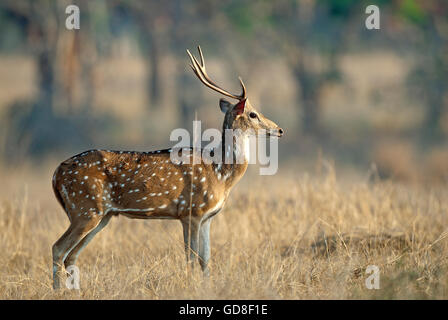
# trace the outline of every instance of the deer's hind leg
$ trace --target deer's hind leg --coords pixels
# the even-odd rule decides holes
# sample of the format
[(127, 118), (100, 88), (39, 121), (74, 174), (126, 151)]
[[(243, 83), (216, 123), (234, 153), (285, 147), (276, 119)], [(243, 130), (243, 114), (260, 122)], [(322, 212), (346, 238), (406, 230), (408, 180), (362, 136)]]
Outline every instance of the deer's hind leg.
[(52, 247), (53, 259), (53, 288), (58, 289), (61, 287), (61, 283), (63, 272), (62, 268), (64, 261), (72, 249), (75, 248), (88, 233), (98, 226), (101, 219), (97, 214), (93, 216), (82, 216), (77, 219), (72, 219), (71, 224), (67, 230), (56, 242)]
[(77, 259), (82, 251), (94, 237), (97, 233), (103, 229), (109, 222), (112, 216), (112, 214), (108, 214), (102, 218), (98, 225), (83, 238), (69, 253), (67, 257), (64, 261), (65, 268), (68, 268), (68, 266), (75, 265), (77, 260)]

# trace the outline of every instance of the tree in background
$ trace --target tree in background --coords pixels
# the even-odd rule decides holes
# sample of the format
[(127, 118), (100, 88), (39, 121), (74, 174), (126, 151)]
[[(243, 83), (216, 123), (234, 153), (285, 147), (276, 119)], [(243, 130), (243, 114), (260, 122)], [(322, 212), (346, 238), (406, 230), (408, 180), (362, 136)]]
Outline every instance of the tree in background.
[(113, 1), (107, 2), (114, 22), (115, 28), (121, 28), (123, 24), (135, 24), (138, 34), (137, 38), (143, 56), (146, 62), (147, 77), (146, 84), (146, 93), (149, 108), (156, 108), (160, 105), (163, 87), (161, 83), (162, 79), (162, 73), (160, 65), (163, 48), (163, 36), (160, 30), (160, 26), (166, 18), (167, 14), (166, 10), (167, 4), (162, 1), (142, 1), (134, 0), (132, 1)]
[[(279, 57), (288, 65), (295, 80), (301, 117), (298, 122), (305, 134), (318, 137), (329, 137), (321, 120), (323, 94), (328, 85), (343, 80), (340, 69), (340, 58), (355, 44), (364, 49), (371, 38), (363, 39), (365, 10), (370, 1), (346, 0), (287, 0), (269, 1), (225, 0), (218, 2), (209, 0), (131, 1), (81, 0), (77, 2), (82, 12), (81, 29), (75, 32), (65, 30), (65, 8), (70, 1), (19, 1), (5, 0), (0, 3), (1, 25), (13, 26), (23, 34), (25, 52), (30, 52), (36, 62), (38, 95), (32, 105), (32, 111), (18, 127), (21, 135), (40, 141), (31, 148), (39, 152), (83, 135), (92, 136), (84, 124), (81, 131), (74, 126), (67, 136), (56, 134), (62, 122), (55, 111), (62, 107), (71, 111), (70, 122), (77, 117), (91, 119), (90, 111), (94, 101), (96, 87), (95, 64), (108, 55), (109, 44), (114, 42), (124, 29), (126, 36), (138, 41), (147, 70), (146, 90), (150, 112), (162, 103), (163, 92), (175, 92), (179, 120), (191, 122), (198, 98), (197, 83), (186, 64), (185, 48), (193, 49), (197, 44), (207, 43), (208, 56), (227, 55), (226, 71), (229, 75), (244, 67), (246, 74), (260, 65), (256, 62)], [(402, 29), (391, 31), (383, 25), (380, 32), (382, 39), (396, 31), (393, 45), (386, 48), (399, 52), (400, 44), (418, 58), (415, 68), (409, 78), (410, 88), (425, 106), (426, 117), (421, 129), (428, 138), (440, 137), (447, 126), (446, 105), (447, 75), (447, 3), (441, 0), (422, 2), (414, 0), (377, 0), (372, 3), (390, 11), (389, 18), (403, 22)], [(174, 88), (165, 88), (163, 61), (167, 56), (173, 63)], [(71, 127), (65, 123), (62, 132)]]
[(397, 14), (412, 26), (412, 36), (413, 51), (417, 57), (417, 62), (409, 77), (409, 87), (411, 96), (425, 105), (425, 118), (421, 128), (425, 144), (429, 141), (440, 141), (444, 135), (448, 134), (448, 78), (448, 3), (442, 0), (426, 1), (405, 0), (399, 3)]
[[(88, 114), (93, 102), (95, 86), (93, 68), (97, 57), (96, 44), (94, 40), (95, 31), (91, 23), (96, 11), (90, 7), (88, 1), (82, 0), (77, 2), (84, 12), (81, 30), (68, 31), (65, 27), (65, 8), (70, 3), (59, 1), (11, 1), (5, 0), (0, 3), (0, 10), (5, 18), (5, 23), (11, 23), (18, 27), (22, 32), (26, 50), (35, 59), (37, 80), (37, 97), (32, 101), (13, 105), (10, 109), (9, 115), (11, 131), (8, 135), (10, 141), (9, 145), (15, 152), (19, 145), (28, 148), (22, 152), (37, 155), (41, 155), (55, 148), (62, 147), (89, 141), (91, 136), (88, 127), (89, 119), (94, 119)], [(62, 110), (71, 114), (70, 118), (61, 117)], [(76, 92), (82, 94), (77, 98)]]
[(269, 2), (258, 2), (244, 1), (245, 5), (231, 11), (239, 14), (229, 16), (233, 23), (248, 32), (267, 35), (264, 40), (269, 43), (273, 52), (280, 51), (294, 75), (300, 93), (298, 104), (302, 112), (301, 127), (305, 135), (318, 136), (324, 132), (320, 124), (321, 102), (321, 96), (324, 89), (327, 85), (335, 81), (341, 81), (338, 59), (344, 51), (344, 44), (347, 40), (346, 31), (357, 7), (357, 1), (353, 0), (341, 1), (326, 0), (318, 1), (291, 1), (282, 0)]

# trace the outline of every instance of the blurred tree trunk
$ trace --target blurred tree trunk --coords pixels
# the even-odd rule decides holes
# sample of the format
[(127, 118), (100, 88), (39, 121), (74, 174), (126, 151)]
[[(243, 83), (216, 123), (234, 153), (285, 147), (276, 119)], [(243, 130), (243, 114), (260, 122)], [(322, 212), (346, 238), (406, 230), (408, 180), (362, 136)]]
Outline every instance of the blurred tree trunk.
[(146, 91), (149, 95), (148, 100), (151, 106), (156, 108), (160, 105), (162, 93), (161, 92), (162, 87), (160, 83), (161, 82), (160, 61), (160, 56), (158, 40), (154, 30), (147, 21), (147, 26), (143, 28), (142, 37), (146, 40), (144, 45), (147, 49), (146, 51), (149, 58), (147, 65), (147, 75), (148, 77), (146, 85), (147, 88)]
[(89, 10), (87, 0), (80, 2), (80, 9), (83, 13), (82, 26), (77, 32), (77, 36), (75, 36), (74, 41), (77, 41), (75, 48), (75, 52), (79, 61), (81, 70), (79, 75), (82, 94), (82, 99), (80, 102), (84, 112), (88, 112), (93, 106), (96, 88), (95, 73), (95, 65), (98, 60), (98, 55), (95, 36), (95, 29), (92, 27), (95, 23), (95, 17), (94, 10)]
[(321, 55), (324, 61), (325, 69), (321, 72), (317, 72), (313, 70), (309, 70), (309, 67), (304, 56), (300, 55), (297, 62), (293, 66), (293, 73), (301, 89), (301, 95), (299, 103), (301, 103), (303, 107), (303, 117), (302, 124), (304, 134), (318, 136), (324, 133), (320, 123), (322, 107), (320, 102), (323, 89), (332, 82), (341, 80), (340, 72), (338, 69), (338, 58), (340, 55), (340, 49), (334, 48), (329, 53)]
[(26, 150), (23, 150), (23, 154), (41, 154), (42, 151), (54, 135), (53, 129), (55, 116), (54, 111), (54, 98), (57, 87), (57, 82), (55, 62), (57, 50), (58, 28), (59, 30), (57, 3), (53, 2), (37, 3), (33, 1), (19, 2), (12, 2), (6, 2), (8, 9), (22, 16), (23, 20), (27, 21), (26, 26), (26, 32), (30, 50), (35, 60), (37, 73), (37, 85), (38, 91), (36, 99), (31, 103), (29, 112), (21, 117), (17, 119), (16, 128), (20, 128), (20, 131), (16, 132), (16, 138), (18, 145), (26, 144)]
[(36, 62), (38, 95), (36, 104), (44, 110), (46, 114), (51, 114), (53, 105), (53, 96), (55, 88), (55, 72), (54, 61), (56, 54), (56, 38), (57, 20), (55, 17), (57, 11), (54, 3), (37, 4), (32, 1), (21, 1), (23, 2), (3, 0), (0, 4), (0, 8), (12, 19), (16, 20), (25, 31), (31, 52)]
[(322, 136), (324, 128), (320, 122), (322, 110), (321, 103), (321, 97), (326, 86), (335, 81), (341, 81), (342, 77), (339, 68), (338, 60), (345, 48), (344, 44), (348, 39), (348, 29), (352, 21), (358, 23), (358, 11), (345, 2), (341, 3), (337, 1), (293, 1), (289, 2), (273, 2), (269, 15), (278, 27), (280, 31), (277, 37), (272, 37), (275, 41), (275, 47), (281, 48), (288, 64), (302, 93), (299, 97), (298, 106), (302, 107), (301, 125), (304, 134), (314, 136)]
[(148, 102), (151, 108), (156, 108), (160, 106), (162, 94), (160, 63), (161, 58), (160, 53), (160, 43), (158, 37), (155, 19), (158, 17), (157, 13), (160, 13), (160, 8), (157, 12), (150, 3), (138, 4), (132, 3), (131, 10), (135, 16), (140, 33), (141, 39), (141, 44), (140, 46), (143, 52), (147, 67), (146, 93)]
[(303, 116), (302, 123), (303, 133), (307, 135), (316, 135), (320, 132), (319, 123), (320, 114), (319, 93), (321, 84), (315, 75), (306, 70), (302, 59), (301, 58), (297, 65), (293, 70), (297, 82), (301, 89), (301, 96), (299, 99), (299, 105), (302, 105)]
[(58, 25), (56, 17), (57, 11), (56, 3), (42, 7), (34, 2), (30, 1), (27, 9), (28, 13), (29, 25), (28, 35), (31, 46), (36, 59), (37, 68), (38, 90), (38, 99), (37, 104), (42, 111), (47, 115), (51, 115), (53, 111), (54, 94), (56, 85), (54, 61), (56, 57), (57, 47), (57, 31)]
[(53, 109), (54, 77), (54, 64), (53, 66), (54, 53), (51, 49), (47, 48), (38, 52), (36, 56), (37, 68), (38, 90), (38, 103), (40, 107), (44, 109), (47, 113), (51, 113)]
[(425, 139), (435, 140), (439, 140), (443, 139), (443, 124), (441, 120), (447, 110), (448, 74), (448, 59), (446, 55), (448, 48), (446, 36), (440, 32), (446, 22), (446, 17), (441, 17), (435, 14), (429, 22), (429, 26), (424, 31), (424, 42), (430, 45), (425, 46), (426, 49), (423, 53), (420, 75), (421, 79), (420, 85), (423, 90), (426, 97), (426, 108), (424, 126), (423, 130)]
[(194, 119), (194, 113), (197, 102), (197, 90), (194, 89), (195, 81), (189, 72), (189, 67), (185, 64), (187, 57), (185, 51), (191, 44), (185, 40), (189, 39), (186, 34), (189, 22), (195, 18), (190, 15), (184, 13), (189, 12), (188, 7), (195, 5), (190, 2), (192, 1), (178, 0), (174, 0), (169, 8), (170, 11), (171, 25), (169, 37), (171, 40), (172, 52), (176, 53), (177, 63), (178, 65), (176, 75), (176, 91), (178, 102), (178, 107), (181, 118), (181, 125), (188, 128), (189, 123)]

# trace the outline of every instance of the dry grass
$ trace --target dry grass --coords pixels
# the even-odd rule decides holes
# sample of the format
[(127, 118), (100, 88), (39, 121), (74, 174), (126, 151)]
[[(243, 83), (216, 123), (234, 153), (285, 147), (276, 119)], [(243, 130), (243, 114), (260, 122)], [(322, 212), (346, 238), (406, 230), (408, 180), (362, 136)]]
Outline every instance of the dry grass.
[[(339, 182), (331, 171), (323, 177), (292, 176), (262, 177), (250, 175), (234, 190), (226, 207), (212, 222), (212, 244), (211, 277), (206, 281), (197, 268), (191, 272), (187, 271), (184, 256), (180, 223), (173, 221), (134, 221), (124, 218), (114, 218), (108, 227), (98, 235), (84, 251), (77, 263), (81, 271), (81, 290), (64, 290), (56, 292), (51, 289), (51, 246), (68, 226), (68, 220), (52, 195), (50, 185), (51, 169), (44, 169), (35, 171), (23, 169), (20, 174), (16, 172), (2, 173), (3, 188), (0, 203), (0, 299), (229, 299), (315, 299), (378, 298), (383, 299), (419, 298), (448, 299), (447, 256), (448, 196), (445, 188), (433, 189), (387, 183), (368, 184)], [(381, 273), (380, 290), (368, 290), (365, 286), (365, 267), (372, 264), (377, 265)]]

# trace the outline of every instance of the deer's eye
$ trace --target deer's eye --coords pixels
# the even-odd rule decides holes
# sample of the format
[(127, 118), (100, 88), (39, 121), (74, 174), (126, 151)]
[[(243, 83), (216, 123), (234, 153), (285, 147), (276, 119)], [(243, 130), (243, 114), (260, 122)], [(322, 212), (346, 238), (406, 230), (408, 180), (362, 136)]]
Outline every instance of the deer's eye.
[(249, 116), (251, 116), (249, 117), (254, 119), (257, 118), (257, 114), (254, 112), (250, 112)]

